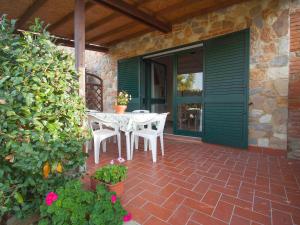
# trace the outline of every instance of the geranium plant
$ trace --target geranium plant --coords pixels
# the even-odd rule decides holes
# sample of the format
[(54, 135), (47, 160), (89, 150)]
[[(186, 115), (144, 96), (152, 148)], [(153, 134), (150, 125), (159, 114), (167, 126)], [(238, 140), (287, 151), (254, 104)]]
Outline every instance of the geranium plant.
[(125, 180), (127, 176), (127, 167), (123, 165), (117, 164), (110, 164), (106, 165), (96, 171), (93, 177), (96, 179), (101, 181), (107, 184), (117, 184), (117, 183)]
[(35, 24), (30, 27), (28, 32), (20, 34), (15, 31), (15, 20), (8, 20), (4, 15), (0, 21), (0, 143), (0, 218), (5, 218), (8, 214), (20, 217), (27, 213), (32, 213), (42, 204), (44, 195), (50, 191), (65, 184), (71, 177), (79, 175), (77, 168), (84, 164), (86, 155), (82, 150), (82, 146), (87, 137), (88, 133), (82, 124), (85, 119), (85, 108), (84, 103), (78, 93), (79, 88), (78, 77), (76, 72), (73, 58), (69, 55), (58, 49), (50, 35), (43, 27), (42, 23), (36, 20)]
[(125, 91), (120, 91), (117, 96), (117, 103), (115, 104), (120, 105), (128, 105), (129, 101), (131, 101), (131, 95), (130, 95)]
[(89, 224), (92, 225), (106, 224), (113, 225), (119, 225), (123, 224), (123, 221), (128, 221), (131, 219), (131, 215), (124, 210), (119, 199), (112, 193), (107, 191), (106, 187), (102, 184), (97, 186), (96, 192), (87, 191), (83, 189), (80, 181), (71, 181), (65, 185), (65, 187), (58, 188), (57, 192), (52, 192), (47, 195), (45, 201), (41, 207), (41, 219), (38, 225), (54, 225), (58, 224), (81, 225)]

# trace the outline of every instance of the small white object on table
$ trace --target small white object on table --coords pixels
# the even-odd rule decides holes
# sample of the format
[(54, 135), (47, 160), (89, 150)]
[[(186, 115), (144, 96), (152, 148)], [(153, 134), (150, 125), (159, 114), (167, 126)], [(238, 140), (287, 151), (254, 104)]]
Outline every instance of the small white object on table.
[(104, 121), (114, 121), (118, 123), (120, 128), (120, 130), (124, 132), (126, 137), (126, 146), (127, 160), (131, 160), (130, 141), (130, 133), (134, 130), (133, 121), (135, 122), (144, 123), (146, 124), (154, 119), (158, 114), (156, 113), (140, 113), (126, 112), (123, 114), (111, 113), (101, 112), (89, 111), (88, 113)]

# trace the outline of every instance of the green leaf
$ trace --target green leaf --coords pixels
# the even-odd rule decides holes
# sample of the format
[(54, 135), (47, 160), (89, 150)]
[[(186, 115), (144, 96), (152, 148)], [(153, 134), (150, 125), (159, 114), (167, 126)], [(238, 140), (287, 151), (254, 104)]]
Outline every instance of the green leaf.
[(8, 116), (13, 116), (17, 114), (13, 111), (9, 111), (5, 114)]
[[(0, 178), (5, 177), (4, 182), (0, 181), (0, 217), (7, 214), (23, 217), (39, 209), (41, 205), (45, 205), (44, 200), (47, 192), (55, 191), (58, 187), (62, 187), (72, 178), (78, 177), (82, 174), (74, 172), (85, 163), (86, 155), (82, 151), (82, 145), (88, 137), (82, 126), (85, 115), (85, 106), (78, 92), (78, 77), (74, 65), (74, 59), (56, 46), (41, 21), (36, 20), (29, 30), (22, 34), (15, 32), (14, 21), (9, 19), (5, 16), (0, 17), (0, 98), (6, 101), (6, 105), (0, 104)], [(48, 175), (48, 179), (44, 178), (43, 169), (47, 161), (51, 166), (58, 162), (62, 162), (64, 167), (63, 174), (58, 174), (54, 168)], [(15, 159), (11, 161), (3, 160), (6, 156), (12, 154)], [(60, 214), (61, 224), (65, 223), (61, 213), (68, 214), (63, 210)], [(54, 220), (45, 219), (52, 225)], [(41, 34), (36, 36), (33, 31)], [(5, 199), (4, 205), (1, 199)], [(6, 207), (4, 212), (2, 205)]]
[(19, 192), (15, 192), (14, 198), (16, 199), (19, 204), (23, 204), (24, 202), (24, 200), (22, 196)]

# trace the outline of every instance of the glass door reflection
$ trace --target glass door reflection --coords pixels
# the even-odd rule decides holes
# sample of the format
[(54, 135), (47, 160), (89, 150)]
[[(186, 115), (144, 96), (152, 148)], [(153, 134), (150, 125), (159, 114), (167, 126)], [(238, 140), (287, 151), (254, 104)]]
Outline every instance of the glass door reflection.
[(203, 84), (203, 48), (197, 48), (184, 53), (180, 54), (176, 56), (175, 77), (175, 85), (176, 89), (175, 98), (175, 114), (177, 122), (174, 127), (174, 133), (182, 135), (197, 136), (201, 136), (202, 130), (202, 116), (203, 108), (202, 104)]
[(177, 107), (178, 116), (177, 125), (177, 129), (182, 130), (197, 132), (201, 132), (202, 130), (202, 104), (198, 103), (185, 103), (181, 104), (178, 104)]

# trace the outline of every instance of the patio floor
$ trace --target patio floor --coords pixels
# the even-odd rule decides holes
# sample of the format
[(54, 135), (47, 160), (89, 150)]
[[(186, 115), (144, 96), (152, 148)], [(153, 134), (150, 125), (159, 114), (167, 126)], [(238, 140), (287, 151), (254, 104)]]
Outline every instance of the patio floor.
[[(133, 160), (126, 162), (129, 169), (128, 178), (125, 184), (125, 193), (122, 199), (123, 204), (128, 211), (132, 213), (133, 219), (142, 224), (148, 225), (152, 224), (158, 225), (162, 224), (181, 225), (214, 224), (212, 225), (231, 224), (241, 225), (268, 224), (280, 225), (291, 224), (300, 224), (300, 161), (289, 161), (285, 157), (241, 150), (209, 144), (176, 141), (165, 138), (165, 157), (160, 156), (160, 150), (157, 164), (152, 164), (151, 152), (144, 152), (141, 144), (139, 151), (135, 151)], [(101, 153), (100, 164), (96, 166), (93, 161), (93, 153), (88, 160), (88, 170), (90, 174), (97, 168), (117, 157), (117, 149), (115, 144), (111, 143), (107, 146), (107, 153)], [(122, 153), (125, 158), (125, 146), (123, 142)]]

